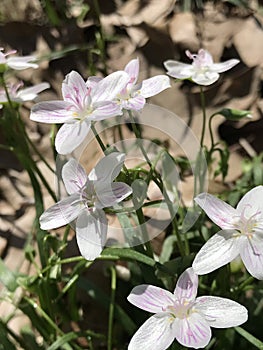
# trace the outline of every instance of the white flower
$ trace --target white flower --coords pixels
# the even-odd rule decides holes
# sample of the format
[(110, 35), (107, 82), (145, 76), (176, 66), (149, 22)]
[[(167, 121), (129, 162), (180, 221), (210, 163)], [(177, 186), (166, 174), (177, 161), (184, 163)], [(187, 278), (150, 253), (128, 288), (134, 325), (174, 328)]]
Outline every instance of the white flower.
[(129, 110), (141, 110), (144, 106), (146, 102), (146, 98), (151, 97), (157, 94), (170, 87), (170, 81), (168, 77), (164, 75), (159, 75), (146, 79), (139, 83), (137, 82), (139, 74), (139, 58), (131, 60), (125, 67), (124, 70), (129, 76), (129, 80), (127, 84), (121, 91), (118, 95), (117, 98), (118, 101), (124, 109)]
[(78, 246), (82, 256), (88, 260), (92, 260), (99, 256), (106, 242), (107, 228), (107, 218), (102, 208), (113, 206), (121, 201), (131, 194), (132, 190), (129, 186), (121, 182), (112, 182), (120, 172), (123, 164), (125, 155), (117, 152), (113, 152), (100, 160), (88, 176), (82, 166), (73, 158), (68, 161), (64, 166), (62, 170), (62, 178), (69, 196), (63, 199), (44, 212), (40, 218), (40, 225), (43, 230), (53, 229), (65, 225), (76, 219), (76, 235)]
[[(19, 104), (28, 101), (32, 101), (36, 99), (39, 93), (46, 89), (50, 87), (49, 83), (43, 83), (37, 84), (34, 86), (22, 89), (23, 84), (22, 82), (20, 83), (14, 84), (7, 86), (9, 96), (10, 100), (14, 102)], [(0, 108), (2, 108), (3, 104), (7, 103), (8, 101), (5, 90), (1, 88), (0, 93)]]
[(1, 48), (0, 49), (0, 65), (6, 66), (11, 68), (15, 70), (23, 70), (29, 68), (38, 68), (38, 64), (34, 63), (32, 63), (36, 60), (35, 56), (31, 56), (13, 57), (6, 57), (8, 56), (16, 53), (18, 51), (14, 50), (10, 51), (6, 53), (1, 52), (5, 49)]
[(102, 79), (97, 83), (92, 85), (85, 82), (78, 72), (73, 71), (66, 76), (62, 86), (63, 101), (55, 101), (41, 102), (32, 107), (30, 119), (38, 122), (49, 123), (55, 123), (64, 124), (59, 130), (56, 136), (55, 143), (57, 152), (61, 154), (67, 154), (71, 152), (81, 144), (87, 135), (91, 126), (91, 122), (102, 120), (118, 115), (122, 115), (121, 107), (112, 101), (116, 96), (126, 85), (129, 79), (127, 73), (120, 71), (113, 73)]
[(239, 255), (250, 274), (256, 278), (262, 280), (263, 278), (263, 186), (257, 186), (248, 192), (239, 202), (236, 209), (219, 199), (207, 193), (203, 193), (197, 196), (195, 200), (198, 204), (206, 213), (213, 222), (219, 226), (222, 230), (217, 233), (210, 238), (196, 255), (193, 264), (194, 271), (198, 274), (206, 274), (230, 262)]
[(146, 321), (133, 336), (127, 350), (164, 350), (168, 348), (175, 339), (184, 346), (195, 348), (204, 348), (209, 342), (211, 338), (211, 331), (210, 327), (221, 328), (225, 328), (237, 326), (247, 321), (247, 309), (243, 306), (236, 302), (225, 298), (208, 296), (197, 297), (198, 277), (194, 272), (192, 268), (188, 268), (178, 279), (174, 293), (152, 285), (140, 285), (133, 288), (128, 298), (131, 303), (144, 310), (155, 314)]
[(233, 67), (240, 62), (238, 59), (231, 59), (221, 63), (214, 63), (211, 54), (207, 51), (203, 49), (199, 49), (198, 54), (193, 54), (188, 50), (186, 51), (186, 55), (193, 60), (193, 64), (186, 64), (178, 61), (172, 60), (168, 60), (163, 63), (168, 72), (166, 73), (171, 76), (178, 79), (190, 79), (197, 84), (202, 85), (210, 85), (219, 79), (219, 73), (225, 72)]
[[(128, 76), (129, 78), (125, 86), (117, 95), (115, 100), (123, 109), (130, 110), (134, 110), (138, 111), (142, 109), (146, 102), (146, 98), (151, 97), (157, 94), (170, 87), (170, 80), (167, 76), (163, 75), (159, 75), (146, 79), (139, 83), (138, 84), (139, 70), (139, 58), (132, 60), (125, 66), (124, 71)], [(97, 85), (101, 78), (96, 77), (90, 77), (87, 82), (87, 85), (92, 87)]]

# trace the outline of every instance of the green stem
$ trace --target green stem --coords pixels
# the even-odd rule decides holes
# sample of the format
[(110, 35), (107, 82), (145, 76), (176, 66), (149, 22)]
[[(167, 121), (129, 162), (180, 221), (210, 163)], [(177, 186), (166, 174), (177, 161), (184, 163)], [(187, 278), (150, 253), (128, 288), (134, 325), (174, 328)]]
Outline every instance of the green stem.
[[(105, 208), (104, 210), (106, 213), (110, 213), (114, 214), (119, 213), (130, 213), (135, 211), (136, 209), (133, 207), (125, 207), (123, 208), (113, 209), (109, 208)], [(161, 204), (163, 203), (163, 200), (154, 200), (142, 204), (142, 207), (149, 207)]]
[(202, 149), (203, 147), (204, 140), (206, 125), (206, 111), (205, 96), (202, 85), (201, 87), (200, 85), (200, 89), (201, 105), (203, 117), (202, 129), (200, 143)]
[(154, 173), (153, 181), (154, 181), (161, 191), (163, 193), (165, 201), (166, 201), (168, 208), (172, 221), (173, 230), (177, 238), (178, 249), (179, 249), (181, 256), (185, 256), (184, 248), (182, 242), (179, 231), (178, 232), (178, 227), (176, 219), (176, 214), (174, 210), (172, 202), (170, 200), (166, 190), (163, 185), (162, 178), (161, 180), (160, 174), (159, 174), (155, 171), (155, 167), (159, 159), (157, 156), (157, 160), (153, 163), (152, 163), (147, 154), (143, 146), (140, 132), (136, 126), (136, 122), (131, 112), (128, 109), (128, 113), (131, 121), (133, 131), (135, 135), (138, 142), (138, 144), (143, 155), (146, 161), (150, 167), (150, 174)]
[(52, 124), (52, 126), (50, 132), (50, 139), (53, 155), (54, 161), (56, 162), (57, 153), (56, 150), (55, 145), (55, 141), (57, 130), (57, 126), (56, 124)]
[(101, 148), (105, 155), (106, 149), (107, 149), (102, 140), (97, 132), (95, 127), (93, 122), (92, 124), (91, 122), (91, 129), (93, 133), (96, 138), (96, 139), (99, 144)]
[(136, 210), (136, 214), (140, 225), (141, 230), (145, 248), (146, 248), (146, 252), (149, 257), (153, 257), (153, 253), (151, 245), (149, 239), (149, 235), (147, 230), (145, 218), (143, 213), (142, 208), (140, 208)]
[[(104, 155), (107, 155), (107, 151), (106, 153), (107, 148), (104, 144), (102, 140), (97, 132), (96, 128), (95, 127), (94, 123), (91, 124), (91, 129), (96, 139), (100, 146), (102, 151), (103, 151)], [(126, 166), (125, 165), (124, 163), (123, 165), (123, 170), (124, 170), (129, 181), (130, 183), (130, 175), (128, 170)]]
[(68, 224), (65, 229), (62, 241), (62, 245), (64, 245), (67, 241), (68, 236), (70, 231), (71, 226)]
[(39, 152), (37, 148), (34, 144), (30, 139), (27, 134), (26, 132), (25, 135), (28, 142), (33, 150), (43, 162), (48, 168), (51, 172), (55, 173), (55, 170), (53, 169), (52, 168), (47, 162), (40, 152)]
[(108, 327), (108, 335), (107, 346), (107, 350), (112, 350), (112, 346), (113, 326), (114, 314), (115, 304), (116, 284), (116, 271), (115, 266), (112, 266), (111, 269), (111, 294), (109, 310)]
[(212, 128), (212, 121), (214, 117), (214, 116), (218, 115), (216, 114), (217, 113), (213, 114), (210, 116), (208, 124), (210, 137), (211, 141), (211, 147), (210, 151), (212, 151), (215, 145), (214, 140)]
[(177, 238), (178, 249), (179, 249), (181, 256), (185, 256), (185, 251), (178, 228), (176, 217), (176, 212), (174, 211), (173, 204), (170, 200), (165, 187), (159, 173), (157, 173), (155, 169), (158, 162), (163, 152), (165, 152), (166, 151), (161, 151), (157, 156), (154, 161), (151, 165), (151, 170), (149, 173), (150, 176), (153, 172), (155, 176), (153, 178), (154, 181), (159, 188), (163, 195), (169, 211), (171, 217), (172, 223), (173, 231)]
[(24, 297), (24, 298), (34, 309), (38, 311), (38, 312), (52, 328), (56, 331), (58, 335), (62, 336), (64, 335), (63, 331), (59, 328), (43, 309), (33, 300), (27, 297)]
[(48, 192), (54, 201), (57, 202), (57, 198), (54, 192), (49, 185), (41, 171), (39, 170), (37, 166), (34, 162), (33, 160), (32, 164), (35, 171), (37, 173), (43, 184), (46, 188)]
[[(29, 151), (27, 155), (28, 156), (29, 162), (29, 167), (35, 171), (41, 180), (43, 184), (46, 188), (49, 193), (55, 202), (57, 201), (56, 195), (55, 194), (49, 185), (42, 173), (37, 166), (30, 153)], [(25, 139), (26, 146), (28, 149), (28, 145), (29, 139), (25, 129), (25, 127), (22, 120), (20, 115), (18, 111), (17, 118), (18, 116), (18, 126)]]
[(4, 74), (1, 74), (0, 77), (0, 82), (3, 86), (5, 91), (8, 102), (9, 105), (11, 109), (14, 109), (14, 107), (10, 97), (8, 89), (4, 78)]
[(134, 118), (132, 113), (129, 109), (128, 112), (128, 114), (131, 121), (131, 123), (132, 129), (136, 137), (137, 141), (137, 142), (142, 153), (146, 161), (150, 167), (151, 169), (152, 165), (151, 162), (147, 154), (147, 153), (144, 148), (142, 143), (141, 134), (138, 128), (137, 129), (135, 118)]
[(122, 147), (124, 152), (127, 153), (127, 152), (124, 140), (122, 129), (122, 126), (119, 122), (117, 126), (119, 135), (121, 142)]
[(167, 204), (170, 214), (172, 221), (172, 225), (173, 231), (177, 238), (177, 243), (179, 251), (182, 257), (185, 256), (185, 251), (180, 234), (180, 231), (179, 233), (176, 217), (176, 213), (174, 210), (172, 202), (170, 200), (165, 188), (163, 188), (163, 192), (164, 198)]
[(247, 279), (240, 284), (237, 289), (239, 290), (243, 290), (244, 288), (245, 287), (254, 281), (254, 277), (250, 276), (251, 277), (247, 277), (249, 278)]

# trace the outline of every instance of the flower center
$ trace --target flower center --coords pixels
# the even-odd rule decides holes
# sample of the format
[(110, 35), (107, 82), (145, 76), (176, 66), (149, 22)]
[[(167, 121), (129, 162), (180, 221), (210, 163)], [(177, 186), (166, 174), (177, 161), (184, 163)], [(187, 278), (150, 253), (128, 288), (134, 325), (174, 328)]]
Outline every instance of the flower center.
[(210, 71), (212, 62), (211, 59), (203, 49), (199, 50), (198, 54), (193, 54), (188, 50), (187, 49), (186, 54), (192, 61), (193, 59), (192, 65), (196, 74), (205, 75), (206, 75), (206, 73)]
[(93, 183), (88, 183), (88, 185), (86, 185), (81, 189), (80, 194), (81, 199), (86, 208), (89, 209), (94, 207), (96, 200), (97, 202), (97, 197)]
[(170, 312), (172, 317), (177, 318), (183, 319), (188, 317), (191, 314), (192, 310), (193, 303), (184, 300), (180, 301), (176, 300), (177, 301), (174, 301), (173, 305), (170, 305), (163, 309), (165, 310), (163, 311)]
[(87, 91), (84, 96), (80, 93), (79, 89), (77, 86), (73, 86), (71, 93), (69, 93), (65, 96), (68, 101), (71, 101), (72, 105), (69, 108), (69, 110), (72, 110), (72, 114), (74, 118), (80, 121), (82, 121), (87, 118), (87, 116), (93, 112), (94, 110), (93, 105), (92, 107), (92, 102), (90, 94), (91, 94), (91, 87), (87, 88)]
[(245, 235), (249, 237), (251, 237), (253, 234), (258, 224), (258, 216), (261, 215), (261, 211), (258, 211), (249, 217), (245, 215), (246, 210), (249, 208), (251, 208), (251, 204), (247, 204), (243, 209), (241, 213), (238, 217), (238, 219), (236, 223), (234, 225), (241, 235)]
[(117, 96), (117, 100), (120, 102), (124, 100), (128, 100), (127, 101), (129, 100), (131, 96), (130, 91), (126, 86)]

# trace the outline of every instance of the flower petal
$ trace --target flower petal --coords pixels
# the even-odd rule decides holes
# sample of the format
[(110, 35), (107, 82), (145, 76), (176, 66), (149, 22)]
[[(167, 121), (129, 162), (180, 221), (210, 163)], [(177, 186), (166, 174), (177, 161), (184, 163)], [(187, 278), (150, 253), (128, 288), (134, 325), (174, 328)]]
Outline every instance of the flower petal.
[(117, 152), (113, 152), (108, 155), (102, 158), (96, 165), (89, 174), (88, 176), (89, 180), (94, 181), (106, 182), (108, 184), (112, 182), (117, 176), (120, 172), (122, 168), (124, 162), (125, 156), (125, 154)]
[(198, 313), (193, 312), (187, 318), (179, 319), (181, 318), (176, 318), (173, 324), (173, 329), (175, 333), (176, 340), (182, 345), (187, 347), (191, 347), (196, 349), (205, 347), (209, 342), (211, 338), (211, 329), (209, 325), (203, 316)]
[(49, 101), (45, 102), (41, 102), (34, 105), (31, 110), (30, 119), (34, 121), (46, 123), (64, 123), (73, 120), (73, 112), (69, 109), (72, 105), (67, 102), (63, 101)]
[(191, 301), (195, 300), (197, 294), (198, 284), (198, 277), (194, 272), (193, 268), (188, 268), (182, 273), (177, 282), (176, 287), (174, 291), (175, 296), (181, 301), (187, 301), (191, 302)]
[(208, 67), (212, 65), (213, 63), (213, 59), (211, 54), (206, 50), (201, 48), (196, 55), (191, 53), (189, 50), (185, 50), (187, 51), (185, 52), (188, 57), (193, 60), (193, 62), (192, 64), (198, 68), (203, 67)]
[(194, 260), (192, 265), (194, 270), (196, 274), (201, 275), (209, 273), (228, 263), (234, 259), (239, 255), (240, 251), (241, 241), (240, 237), (234, 237), (236, 231), (232, 231), (221, 231), (214, 235), (208, 240), (197, 254)]
[(262, 201), (263, 195), (263, 185), (255, 187), (244, 195), (238, 204), (236, 209), (239, 214), (242, 214), (245, 208), (245, 216), (249, 218), (257, 212), (261, 212), (262, 222), (263, 220), (263, 199)]
[(95, 210), (91, 212), (86, 210), (84, 210), (79, 216), (76, 223), (76, 237), (78, 246), (81, 254), (85, 259), (89, 260), (93, 260), (99, 256), (104, 246), (106, 241), (107, 229), (107, 221), (105, 213), (101, 210)]
[(172, 322), (173, 320), (170, 315), (163, 315), (157, 314), (150, 317), (137, 331), (133, 336), (128, 346), (128, 350), (151, 350), (155, 349), (164, 350), (168, 348), (172, 343), (174, 339), (174, 332), (172, 326)]
[(120, 182), (107, 183), (103, 183), (99, 182), (99, 183), (95, 184), (95, 189), (98, 200), (99, 201), (95, 203), (96, 208), (101, 208), (113, 206), (123, 200), (127, 197), (132, 193), (132, 191), (131, 187), (124, 183)]
[(132, 60), (125, 66), (124, 70), (129, 76), (129, 83), (135, 84), (137, 81), (139, 73), (139, 59), (137, 58)]
[(94, 110), (89, 116), (90, 120), (98, 121), (101, 120), (122, 114), (122, 111), (121, 106), (113, 102), (104, 101), (106, 102), (102, 102), (94, 103)]
[(256, 278), (260, 280), (263, 280), (263, 242), (257, 234), (255, 234), (251, 237), (247, 237), (242, 246), (240, 250), (240, 255), (243, 262), (246, 268), (251, 275)]
[(164, 312), (168, 305), (173, 305), (174, 301), (174, 297), (172, 293), (166, 290), (156, 286), (144, 284), (137, 286), (133, 288), (127, 299), (131, 303), (137, 307), (149, 312), (158, 313)]
[(95, 76), (90, 76), (86, 82), (86, 86), (89, 88), (93, 88), (92, 89), (96, 87), (99, 81), (100, 81), (104, 78)]
[(181, 63), (181, 62), (173, 60), (168, 60), (164, 62), (164, 65), (168, 72), (166, 73), (170, 76), (179, 79), (187, 79), (191, 77), (193, 73), (193, 66), (190, 64)]
[(165, 75), (158, 75), (142, 81), (140, 89), (140, 94), (145, 98), (147, 98), (155, 95), (170, 87), (171, 87), (169, 77)]
[(21, 57), (9, 57), (7, 60), (7, 65), (11, 68), (17, 70), (21, 70), (29, 68), (34, 68), (34, 69), (38, 68), (38, 64), (30, 62), (33, 61), (35, 61), (37, 59), (33, 56), (25, 56)]
[(113, 100), (120, 91), (126, 86), (129, 81), (129, 77), (127, 73), (123, 71), (118, 71), (109, 75), (97, 83), (96, 87), (91, 91), (92, 99), (93, 102), (102, 101), (109, 101)]
[(215, 63), (211, 66), (211, 70), (218, 73), (221, 73), (226, 71), (229, 70), (240, 62), (238, 59), (231, 59), (224, 62), (219, 63)]
[(233, 229), (235, 228), (233, 224), (234, 222), (233, 217), (237, 217), (237, 210), (232, 207), (228, 204), (212, 195), (206, 193), (202, 193), (195, 197), (194, 199), (197, 204), (202, 208), (210, 219), (217, 225), (223, 229)]
[(35, 86), (34, 86), (20, 90), (17, 94), (17, 97), (21, 98), (24, 101), (29, 101), (33, 100), (37, 97), (38, 93), (42, 92), (44, 90), (49, 88), (51, 84), (43, 82), (45, 83), (36, 84)]
[(89, 130), (90, 130), (90, 124), (87, 120), (82, 122), (77, 122), (65, 124), (60, 128), (56, 136), (55, 142), (55, 146), (58, 153), (63, 155), (71, 153), (74, 150), (81, 144), (87, 135)]
[(88, 89), (84, 80), (81, 75), (77, 72), (76, 71), (72, 71), (68, 74), (67, 74), (62, 84), (62, 91), (63, 99), (71, 103), (74, 102), (75, 105), (79, 107), (83, 106), (83, 102), (85, 99), (88, 93)]
[(78, 163), (76, 159), (72, 158), (63, 166), (62, 171), (62, 178), (65, 186), (68, 193), (71, 194), (78, 192), (85, 185), (87, 180), (87, 176), (86, 172), (82, 166)]
[(193, 82), (194, 82), (199, 85), (202, 85), (207, 86), (212, 84), (219, 79), (219, 74), (216, 72), (208, 71), (204, 73), (197, 73), (193, 74), (191, 78)]
[(74, 194), (64, 199), (63, 199), (45, 211), (40, 217), (40, 225), (41, 229), (46, 230), (57, 228), (65, 225), (76, 219), (79, 214), (84, 207), (80, 199), (79, 194)]
[(220, 328), (236, 327), (247, 321), (248, 317), (248, 312), (246, 308), (240, 304), (232, 300), (224, 298), (211, 296), (203, 296), (197, 298), (194, 308), (203, 315), (208, 323), (211, 327)]

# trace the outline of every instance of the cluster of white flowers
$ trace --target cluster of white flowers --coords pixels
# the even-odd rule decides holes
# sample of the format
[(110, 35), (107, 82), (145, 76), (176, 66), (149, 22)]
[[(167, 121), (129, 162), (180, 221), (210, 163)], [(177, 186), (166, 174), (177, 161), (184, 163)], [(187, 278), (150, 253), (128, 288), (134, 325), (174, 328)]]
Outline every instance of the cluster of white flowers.
[[(258, 186), (247, 193), (235, 209), (226, 203), (207, 193), (202, 193), (195, 198), (196, 202), (222, 230), (210, 238), (197, 254), (192, 265), (179, 277), (174, 293), (152, 285), (139, 285), (132, 290), (128, 298), (131, 303), (145, 311), (155, 313), (139, 329), (132, 338), (129, 346), (130, 350), (167, 349), (175, 339), (184, 346), (203, 349), (211, 339), (211, 327), (222, 328), (240, 325), (247, 321), (247, 311), (245, 307), (229, 299), (210, 296), (197, 297), (198, 275), (207, 274), (228, 263), (240, 255), (249, 273), (257, 279), (263, 279), (263, 186)], [(147, 99), (170, 87), (169, 77), (165, 75), (156, 76), (138, 83), (139, 67), (138, 58), (128, 63), (124, 69), (113, 73), (104, 78), (91, 77), (85, 81), (78, 72), (73, 71), (67, 75), (62, 85), (63, 100), (56, 101), (40, 102), (32, 107), (30, 119), (38, 122), (63, 124), (56, 135), (55, 146), (59, 154), (69, 154), (81, 144), (90, 130), (92, 123), (122, 114), (124, 110), (142, 110)], [(106, 242), (107, 230), (107, 219), (103, 209), (113, 206), (126, 198), (133, 192), (127, 184), (114, 181), (123, 167), (125, 155), (118, 152), (113, 152), (101, 159), (92, 171), (87, 175), (83, 167), (72, 157), (62, 168), (62, 178), (69, 196), (61, 200), (43, 213), (40, 219), (41, 229), (48, 230), (62, 226), (76, 220), (76, 236), (80, 252), (85, 259), (92, 260), (99, 256)], [(210, 54), (205, 49), (200, 49), (197, 55), (186, 51), (186, 55), (194, 62), (190, 64), (169, 60), (163, 63), (170, 76), (179, 79), (188, 79), (200, 85), (210, 85), (219, 78), (219, 74), (231, 68), (240, 61), (234, 59), (221, 63), (214, 63)], [(14, 69), (35, 68), (34, 57), (12, 58), (7, 57), (15, 51), (4, 54), (0, 48), (0, 71), (4, 71), (8, 66)], [(18, 103), (34, 99), (38, 93), (47, 88), (47, 84), (43, 83), (31, 88), (19, 90), (20, 85), (9, 87), (10, 100)], [(7, 102), (6, 94), (0, 91), (0, 104)]]
[(162, 75), (147, 79), (140, 83), (137, 83), (139, 72), (139, 63), (138, 59), (134, 59), (127, 64), (123, 71), (118, 71), (113, 73), (102, 79), (95, 77), (91, 77), (85, 82), (78, 72), (73, 71), (67, 75), (62, 85), (62, 91), (63, 101), (58, 101), (42, 102), (35, 105), (32, 109), (30, 118), (35, 121), (47, 123), (53, 123), (64, 124), (57, 133), (55, 143), (56, 149), (59, 154), (66, 154), (70, 153), (80, 145), (87, 135), (90, 129), (91, 123), (113, 117), (113, 116), (122, 115), (124, 109), (141, 110), (146, 102), (146, 98), (157, 94), (170, 86), (169, 77)]
[[(10, 100), (14, 104), (21, 104), (27, 101), (34, 101), (37, 97), (39, 93), (49, 88), (50, 87), (49, 83), (43, 83), (37, 84), (31, 87), (23, 88), (24, 83), (20, 81), (21, 82), (8, 84), (7, 83), (6, 88), (0, 88), (0, 109), (2, 109), (4, 105), (9, 103)], [(15, 49), (6, 53), (3, 52), (4, 48), (0, 48), (0, 74), (4, 74), (8, 69), (18, 70), (22, 70), (30, 68), (38, 69), (38, 64), (35, 63), (37, 57), (33, 56), (11, 56), (17, 53)]]
[[(207, 193), (202, 193), (195, 198), (196, 203), (204, 210), (210, 219), (222, 229), (221, 231), (211, 237), (196, 255), (191, 268), (189, 268), (179, 277), (174, 293), (165, 290), (151, 285), (139, 285), (132, 290), (128, 298), (131, 303), (144, 310), (154, 313), (139, 329), (132, 338), (128, 350), (167, 349), (175, 339), (184, 346), (194, 348), (204, 348), (209, 342), (211, 338), (211, 327), (220, 328), (235, 327), (247, 321), (248, 315), (247, 309), (238, 303), (228, 299), (210, 296), (196, 297), (198, 284), (198, 276), (209, 273), (230, 262), (240, 255), (245, 266), (251, 275), (258, 279), (263, 280), (263, 186), (257, 186), (248, 192), (241, 200), (235, 209), (228, 204)], [(166, 61), (164, 65), (168, 71), (168, 75), (178, 79), (188, 79), (200, 85), (209, 85), (218, 80), (219, 74), (231, 68), (239, 62), (236, 58), (222, 63), (214, 63), (210, 54), (205, 49), (200, 49), (197, 55), (186, 51), (186, 55), (194, 61), (191, 65), (171, 60)]]

